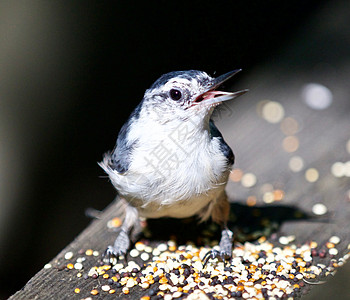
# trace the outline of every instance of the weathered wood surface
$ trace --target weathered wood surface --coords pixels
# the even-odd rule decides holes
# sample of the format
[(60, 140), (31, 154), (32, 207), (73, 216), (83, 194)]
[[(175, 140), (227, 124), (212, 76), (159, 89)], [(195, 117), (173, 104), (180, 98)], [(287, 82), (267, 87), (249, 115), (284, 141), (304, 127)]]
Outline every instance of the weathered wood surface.
[[(276, 229), (277, 235), (295, 235), (295, 244), (301, 244), (311, 240), (316, 241), (322, 249), (332, 235), (340, 236), (341, 242), (336, 246), (339, 251), (335, 258), (341, 257), (349, 251), (348, 246), (350, 239), (350, 201), (349, 197), (350, 177), (336, 178), (331, 171), (332, 166), (336, 161), (345, 162), (350, 160), (350, 155), (345, 146), (350, 137), (350, 93), (348, 85), (342, 78), (348, 78), (348, 69), (339, 69), (338, 73), (331, 76), (326, 72), (319, 72), (318, 77), (305, 75), (301, 77), (297, 72), (287, 79), (283, 77), (283, 69), (276, 71), (274, 78), (269, 78), (262, 72), (256, 72), (258, 76), (240, 84), (240, 88), (251, 88), (251, 92), (229, 106), (224, 106), (216, 115), (216, 123), (236, 154), (236, 167), (243, 171), (255, 174), (257, 181), (253, 187), (247, 188), (240, 183), (230, 181), (227, 188), (236, 220), (234, 224), (245, 236), (237, 234), (241, 242), (253, 231), (265, 232), (260, 220), (266, 218), (277, 225)], [(51, 262), (53, 269), (43, 269), (29, 281), (25, 287), (9, 299), (82, 299), (90, 296), (96, 299), (111, 299), (121, 295), (120, 289), (113, 295), (107, 293), (91, 296), (90, 291), (94, 288), (103, 285), (104, 279), (85, 279), (77, 277), (78, 270), (64, 270), (67, 262), (64, 258), (65, 253), (71, 251), (76, 254), (81, 250), (93, 249), (102, 253), (108, 244), (113, 242), (115, 235), (107, 229), (106, 222), (116, 215), (112, 205), (102, 213), (100, 220), (96, 220), (56, 257)], [(294, 152), (287, 152), (282, 148), (283, 139), (287, 136), (280, 130), (281, 122), (269, 123), (259, 115), (257, 108), (262, 100), (278, 101), (284, 108), (284, 118), (292, 117), (299, 123), (299, 130), (293, 135), (299, 140), (299, 146)], [(304, 85), (311, 80), (321, 82), (333, 92), (333, 102), (329, 108), (322, 110), (315, 110), (308, 107), (302, 100), (301, 92)], [(267, 205), (263, 200), (264, 193), (261, 189), (265, 184), (271, 184), (274, 189), (284, 190), (284, 199)], [(288, 165), (290, 158), (295, 155), (300, 156), (305, 163), (300, 172), (292, 172)], [(328, 213), (321, 218), (312, 214), (312, 206), (317, 203), (324, 203), (328, 209)], [(305, 171), (310, 168), (316, 168), (320, 177), (314, 182), (308, 182), (305, 178)], [(90, 256), (85, 263), (83, 273), (88, 272), (89, 265), (97, 265), (100, 257)], [(315, 257), (314, 264), (320, 263), (328, 265), (331, 258), (329, 254), (324, 258)], [(138, 298), (143, 294), (140, 289), (135, 288), (132, 293), (124, 297)], [(246, 206), (249, 195), (255, 197), (257, 202), (255, 207)], [(302, 289), (307, 292), (311, 287), (317, 290), (323, 290), (323, 285), (307, 285)], [(158, 221), (155, 226), (169, 230), (171, 225)], [(185, 239), (180, 228), (172, 228), (172, 233), (177, 233)], [(260, 208), (260, 217), (254, 217), (254, 211), (256, 207)], [(155, 238), (152, 242), (168, 237), (163, 235)], [(346, 293), (342, 293), (337, 299), (346, 299)], [(74, 294), (74, 288), (80, 288), (80, 294)], [(267, 237), (272, 239), (277, 237), (273, 234)]]

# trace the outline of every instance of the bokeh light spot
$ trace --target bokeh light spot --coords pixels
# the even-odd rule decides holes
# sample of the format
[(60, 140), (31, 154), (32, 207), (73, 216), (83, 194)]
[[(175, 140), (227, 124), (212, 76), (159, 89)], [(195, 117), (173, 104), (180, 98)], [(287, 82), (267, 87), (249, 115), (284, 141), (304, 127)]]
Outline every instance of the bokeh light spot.
[(322, 110), (328, 108), (331, 104), (333, 100), (333, 96), (331, 91), (326, 87), (320, 84), (316, 83), (309, 83), (304, 86), (302, 90), (302, 96), (305, 103), (311, 108), (317, 110)]

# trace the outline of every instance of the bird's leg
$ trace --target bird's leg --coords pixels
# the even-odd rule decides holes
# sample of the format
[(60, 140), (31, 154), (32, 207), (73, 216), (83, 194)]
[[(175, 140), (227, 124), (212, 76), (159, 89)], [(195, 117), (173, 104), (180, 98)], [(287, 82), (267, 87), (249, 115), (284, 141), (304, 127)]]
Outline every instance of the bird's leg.
[(214, 205), (212, 209), (211, 214), (213, 221), (222, 225), (221, 240), (220, 238), (219, 246), (220, 250), (215, 250), (213, 249), (207, 252), (203, 259), (204, 263), (203, 262), (204, 267), (210, 259), (220, 258), (224, 261), (231, 258), (232, 256), (233, 233), (229, 230), (227, 226), (227, 222), (229, 215), (230, 206), (227, 197), (226, 193), (224, 190), (219, 194), (215, 200)]
[(126, 212), (124, 221), (119, 233), (113, 245), (108, 246), (104, 254), (103, 261), (110, 263), (112, 257), (117, 258), (122, 255), (125, 255), (130, 245), (130, 240), (129, 235), (131, 230), (135, 225), (137, 228), (137, 224), (139, 221), (139, 217), (137, 209), (129, 205), (126, 208)]
[(233, 234), (233, 232), (226, 227), (228, 226), (224, 226), (222, 231), (221, 234), (221, 238), (219, 244), (219, 246), (220, 250), (212, 249), (208, 251), (205, 255), (203, 259), (203, 264), (204, 268), (207, 263), (208, 263), (209, 259), (221, 258), (223, 261), (231, 259), (232, 255)]
[(222, 230), (221, 235), (221, 239), (219, 244), (220, 250), (221, 255), (224, 255), (225, 259), (227, 258), (231, 258), (232, 256), (232, 252), (233, 236), (233, 232), (228, 229), (226, 225)]

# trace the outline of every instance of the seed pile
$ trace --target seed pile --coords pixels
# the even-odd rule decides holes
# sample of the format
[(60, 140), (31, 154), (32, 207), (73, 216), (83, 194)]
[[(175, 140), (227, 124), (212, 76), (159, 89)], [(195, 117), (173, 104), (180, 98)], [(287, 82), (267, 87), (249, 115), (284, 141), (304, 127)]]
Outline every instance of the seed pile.
[[(114, 265), (101, 264), (91, 267), (85, 267), (84, 264), (91, 266), (91, 262), (96, 260), (97, 251), (88, 250), (79, 252), (77, 259), (72, 251), (65, 254), (65, 266), (67, 271), (76, 270), (76, 276), (82, 280), (94, 280), (98, 279), (93, 289), (84, 292), (80, 286), (75, 288), (73, 292), (77, 294), (90, 293), (90, 297), (82, 299), (92, 299), (94, 295), (105, 294), (128, 295), (134, 287), (144, 292), (143, 300), (162, 298), (167, 299), (188, 298), (221, 299), (232, 298), (255, 299), (282, 298), (291, 299), (300, 294), (302, 288), (306, 285), (320, 282), (321, 278), (332, 275), (337, 267), (343, 265), (350, 256), (350, 246), (347, 254), (339, 259), (334, 259), (338, 253), (336, 247), (340, 241), (339, 237), (333, 236), (320, 248), (315, 241), (297, 246), (293, 244), (294, 236), (281, 236), (275, 246), (264, 237), (253, 243), (246, 242), (242, 245), (234, 245), (232, 262), (223, 262), (216, 259), (210, 260), (204, 268), (201, 258), (210, 250), (209, 246), (198, 248), (192, 244), (177, 246), (173, 240), (152, 247), (147, 240), (136, 243), (134, 248), (130, 252), (131, 259), (114, 261)], [(331, 259), (329, 264), (315, 263), (314, 257), (321, 259), (327, 257)]]

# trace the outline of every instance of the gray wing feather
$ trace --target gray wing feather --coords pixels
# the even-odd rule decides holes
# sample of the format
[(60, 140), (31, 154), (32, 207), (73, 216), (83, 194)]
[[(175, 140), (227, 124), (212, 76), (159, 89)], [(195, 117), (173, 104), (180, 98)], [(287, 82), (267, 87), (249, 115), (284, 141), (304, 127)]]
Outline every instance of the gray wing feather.
[(210, 120), (209, 124), (211, 137), (219, 139), (220, 143), (220, 149), (224, 155), (228, 160), (229, 164), (233, 165), (235, 160), (235, 157), (232, 150), (229, 146), (225, 141), (221, 133), (215, 125), (213, 120)]

